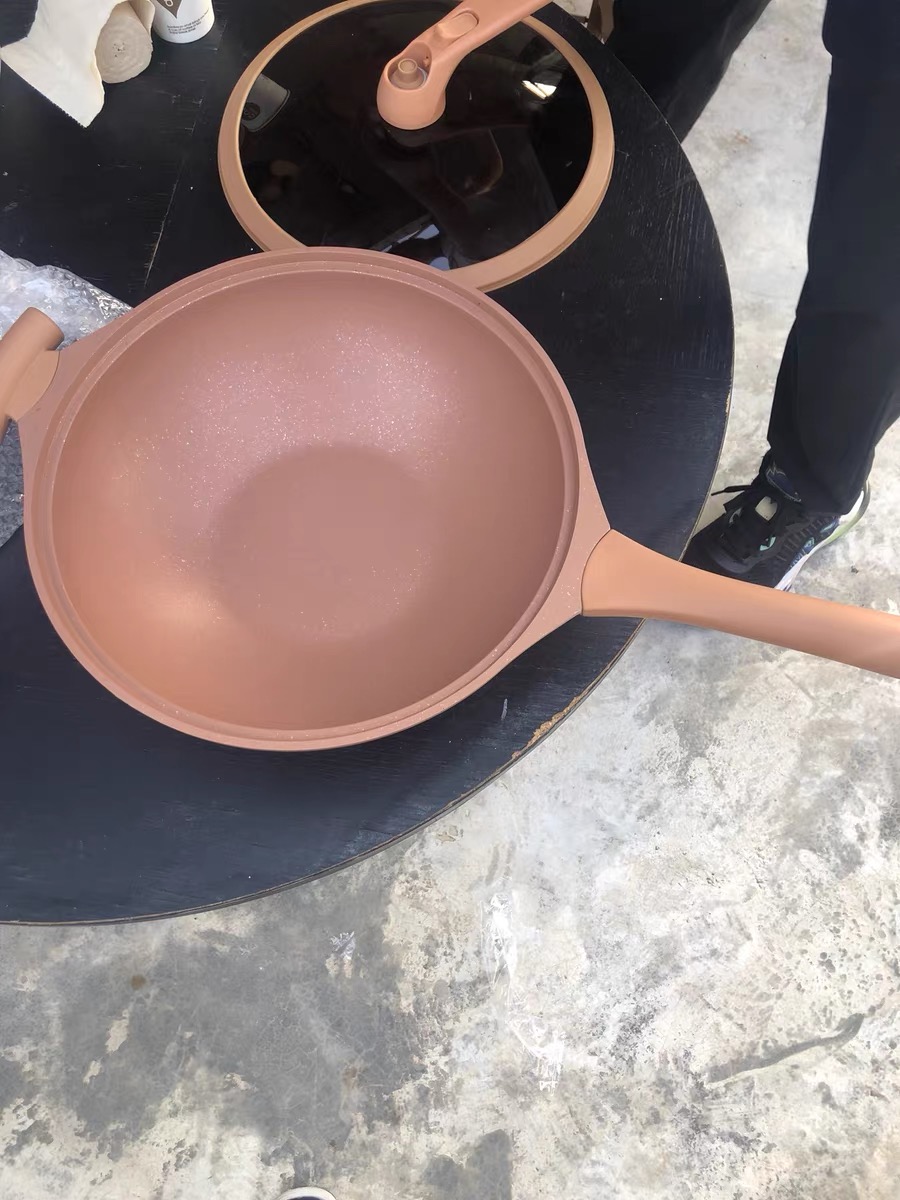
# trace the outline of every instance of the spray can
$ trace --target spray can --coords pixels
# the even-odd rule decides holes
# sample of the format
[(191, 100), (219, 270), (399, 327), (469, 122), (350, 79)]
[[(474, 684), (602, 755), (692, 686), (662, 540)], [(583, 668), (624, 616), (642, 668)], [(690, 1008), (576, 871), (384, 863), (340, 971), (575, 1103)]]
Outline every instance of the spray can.
[(166, 41), (180, 43), (192, 42), (204, 36), (214, 25), (214, 12), (211, 0), (153, 0), (154, 5), (153, 32)]

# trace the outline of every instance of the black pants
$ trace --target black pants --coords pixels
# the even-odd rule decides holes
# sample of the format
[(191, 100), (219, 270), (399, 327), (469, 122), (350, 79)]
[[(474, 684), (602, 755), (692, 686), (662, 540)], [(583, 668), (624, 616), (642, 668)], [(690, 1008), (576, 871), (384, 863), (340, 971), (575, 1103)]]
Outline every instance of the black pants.
[[(833, 61), (823, 144), (808, 246), (808, 272), (778, 375), (768, 434), (775, 461), (792, 481), (808, 509), (845, 513), (856, 500), (868, 475), (877, 440), (900, 414), (900, 0), (828, 0), (822, 37)], [(608, 44), (655, 100), (679, 137), (684, 138), (719, 83), (735, 49), (765, 8), (769, 0), (615, 0), (615, 28)], [(784, 104), (792, 102), (789, 80), (784, 88)]]

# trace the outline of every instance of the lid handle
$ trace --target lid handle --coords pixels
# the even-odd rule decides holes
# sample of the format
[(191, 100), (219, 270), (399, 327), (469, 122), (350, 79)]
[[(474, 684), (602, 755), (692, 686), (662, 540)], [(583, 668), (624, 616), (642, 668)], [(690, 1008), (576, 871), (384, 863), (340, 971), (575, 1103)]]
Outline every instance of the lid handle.
[(446, 87), (456, 67), (466, 55), (543, 6), (545, 0), (465, 0), (445, 17), (425, 31), (385, 65), (377, 89), (377, 106), (383, 120), (397, 128), (409, 130), (421, 129), (435, 122), (444, 112)]

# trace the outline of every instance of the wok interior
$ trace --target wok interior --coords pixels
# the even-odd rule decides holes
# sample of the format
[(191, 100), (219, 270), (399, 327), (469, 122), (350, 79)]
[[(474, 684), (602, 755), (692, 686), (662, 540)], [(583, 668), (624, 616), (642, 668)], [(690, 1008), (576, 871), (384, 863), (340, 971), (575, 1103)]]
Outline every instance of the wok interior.
[(144, 333), (103, 373), (77, 415), (63, 448), (53, 494), (53, 546), (65, 591), (89, 637), (115, 669), (168, 703), (218, 722), (274, 731), (331, 729), (377, 719), (432, 696), (472, 669), (514, 630), (542, 588), (566, 523), (566, 474), (556, 417), (536, 379), (485, 320), (427, 289), (376, 275), (321, 270), (250, 280), (196, 301)]

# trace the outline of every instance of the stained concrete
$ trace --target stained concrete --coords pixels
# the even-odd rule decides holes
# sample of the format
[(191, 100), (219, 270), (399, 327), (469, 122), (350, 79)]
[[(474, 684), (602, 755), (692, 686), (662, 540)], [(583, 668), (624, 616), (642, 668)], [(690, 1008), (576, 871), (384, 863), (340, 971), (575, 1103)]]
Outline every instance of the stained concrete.
[[(266, 1200), (292, 1184), (315, 1180), (345, 1200), (895, 1200), (900, 1193), (900, 961), (900, 761), (898, 685), (845, 668), (707, 633), (647, 625), (619, 667), (549, 740), (469, 804), (402, 846), (311, 886), (225, 912), (133, 927), (85, 929), (0, 929), (0, 1191), (5, 1199)], [(738, 353), (732, 422), (720, 472), (723, 482), (750, 477), (760, 453), (768, 400), (804, 267), (804, 238), (821, 127), (827, 59), (817, 48), (819, 0), (774, 0), (688, 145), (720, 227), (734, 287)], [(876, 464), (872, 510), (857, 532), (804, 573), (805, 590), (897, 610), (895, 581), (900, 553), (900, 435), (888, 435)]]

